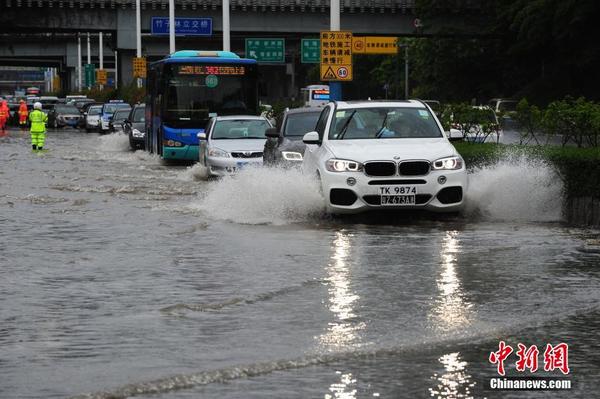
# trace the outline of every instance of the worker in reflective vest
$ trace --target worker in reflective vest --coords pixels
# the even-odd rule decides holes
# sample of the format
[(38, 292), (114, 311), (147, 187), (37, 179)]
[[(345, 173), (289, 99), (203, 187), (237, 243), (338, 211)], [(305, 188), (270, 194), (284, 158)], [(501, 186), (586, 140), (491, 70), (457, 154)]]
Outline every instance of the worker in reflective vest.
[(20, 100), (20, 106), (18, 111), (19, 119), (19, 124), (22, 130), (26, 127), (29, 112), (26, 104), (24, 100)]
[(5, 127), (10, 116), (10, 111), (5, 100), (3, 100), (0, 104), (0, 129), (3, 133), (5, 129)]
[(42, 105), (39, 101), (34, 104), (34, 109), (29, 115), (29, 119), (31, 123), (31, 129), (30, 127), (32, 148), (34, 150), (42, 150), (45, 142), (46, 124), (48, 119), (46, 114), (42, 112)]

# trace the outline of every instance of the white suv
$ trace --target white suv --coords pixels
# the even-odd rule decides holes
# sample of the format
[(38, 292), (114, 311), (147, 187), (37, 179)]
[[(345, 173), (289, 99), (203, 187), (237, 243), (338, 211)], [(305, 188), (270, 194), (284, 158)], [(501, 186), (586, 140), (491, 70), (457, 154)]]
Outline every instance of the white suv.
[(449, 141), (439, 121), (427, 105), (419, 101), (404, 101), (382, 102), (370, 101), (329, 103), (322, 112), (314, 132), (307, 133), (302, 139), (307, 145), (303, 162), (303, 171), (319, 179), (328, 210), (333, 213), (356, 213), (372, 209), (423, 209), (441, 212), (456, 212), (462, 208), (467, 184), (467, 174), (463, 160)]

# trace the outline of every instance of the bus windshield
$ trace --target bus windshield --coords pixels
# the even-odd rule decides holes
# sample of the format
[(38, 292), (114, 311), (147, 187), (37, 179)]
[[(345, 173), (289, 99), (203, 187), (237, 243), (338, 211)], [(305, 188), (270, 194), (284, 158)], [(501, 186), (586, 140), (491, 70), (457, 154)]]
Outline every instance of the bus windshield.
[(254, 65), (204, 64), (170, 64), (165, 67), (166, 81), (165, 122), (176, 127), (196, 127), (205, 125), (209, 117), (217, 115), (256, 114), (257, 93), (254, 76), (256, 72)]

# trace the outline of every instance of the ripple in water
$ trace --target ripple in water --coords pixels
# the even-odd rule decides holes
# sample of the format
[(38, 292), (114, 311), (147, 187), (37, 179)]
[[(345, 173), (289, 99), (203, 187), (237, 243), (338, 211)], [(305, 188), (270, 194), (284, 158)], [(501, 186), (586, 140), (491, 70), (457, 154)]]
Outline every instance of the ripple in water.
[(127, 135), (120, 133), (114, 133), (106, 135), (99, 137), (100, 143), (100, 150), (104, 151), (117, 152), (124, 152), (130, 150), (129, 139)]

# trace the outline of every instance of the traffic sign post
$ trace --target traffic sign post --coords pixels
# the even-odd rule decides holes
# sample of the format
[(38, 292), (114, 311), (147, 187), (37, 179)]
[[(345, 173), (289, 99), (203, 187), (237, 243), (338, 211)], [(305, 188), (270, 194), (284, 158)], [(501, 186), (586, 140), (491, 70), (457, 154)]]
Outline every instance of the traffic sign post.
[(85, 74), (85, 85), (89, 88), (90, 88), (95, 85), (95, 65), (93, 64), (85, 64), (84, 68)]
[(320, 63), (320, 39), (301, 39), (301, 63)]
[(263, 63), (285, 63), (285, 39), (279, 38), (249, 38), (245, 40), (245, 48), (246, 58), (251, 58)]
[(353, 77), (352, 74), (352, 32), (348, 31), (322, 31), (320, 36), (321, 54), (320, 66), (321, 76), (321, 80), (326, 81), (351, 81)]
[(147, 73), (147, 69), (146, 58), (144, 57), (134, 57), (133, 60), (133, 74), (134, 78), (146, 78)]

